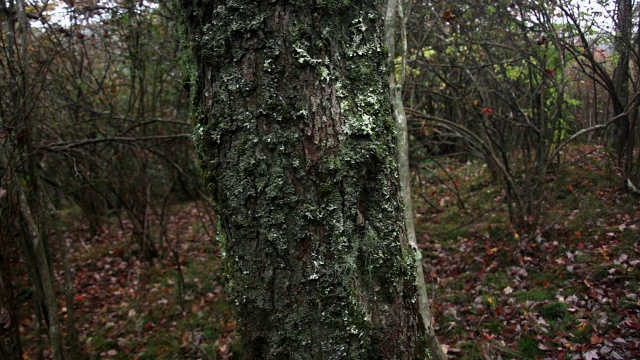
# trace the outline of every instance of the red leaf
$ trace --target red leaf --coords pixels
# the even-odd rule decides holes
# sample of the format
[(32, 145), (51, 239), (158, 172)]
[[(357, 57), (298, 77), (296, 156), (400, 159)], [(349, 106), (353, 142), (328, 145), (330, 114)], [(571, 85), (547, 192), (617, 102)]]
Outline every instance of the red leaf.
[(550, 76), (553, 76), (554, 73), (553, 70), (546, 68), (545, 67), (545, 71), (544, 69), (545, 73), (546, 73)]
[(456, 16), (451, 12), (449, 11), (445, 11), (441, 14), (441, 18), (449, 22), (455, 20)]

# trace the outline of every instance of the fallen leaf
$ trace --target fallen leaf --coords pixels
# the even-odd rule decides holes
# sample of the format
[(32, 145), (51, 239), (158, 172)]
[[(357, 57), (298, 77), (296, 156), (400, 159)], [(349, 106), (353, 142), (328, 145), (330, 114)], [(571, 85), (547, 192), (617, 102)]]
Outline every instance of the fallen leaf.
[(584, 359), (586, 360), (599, 359), (598, 355), (596, 350), (590, 350), (586, 352), (585, 352), (582, 354)]

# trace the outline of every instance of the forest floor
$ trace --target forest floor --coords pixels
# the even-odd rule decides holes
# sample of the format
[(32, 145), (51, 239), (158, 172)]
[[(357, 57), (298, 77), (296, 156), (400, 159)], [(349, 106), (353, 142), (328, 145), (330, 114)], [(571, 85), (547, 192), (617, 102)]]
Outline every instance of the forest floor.
[[(69, 226), (58, 231), (67, 244), (75, 292), (74, 298), (75, 320), (82, 352), (81, 359), (232, 359), (237, 344), (234, 321), (224, 290), (219, 247), (216, 243), (212, 215), (201, 202), (170, 207), (164, 227), (160, 225), (157, 214), (149, 214), (149, 234), (159, 250), (158, 256), (150, 261), (143, 260), (138, 247), (131, 239), (133, 227), (129, 221), (113, 219), (98, 234), (91, 236), (75, 214), (66, 214), (63, 218), (71, 219)], [(35, 359), (35, 319), (30, 308), (22, 308), (25, 316), (21, 321), (21, 330), (29, 342), (24, 359)], [(56, 270), (57, 284), (64, 284), (63, 270)], [(64, 297), (60, 295), (60, 306), (64, 316), (68, 316)]]
[(415, 193), (419, 196), (416, 213), (419, 238), (424, 254), (427, 281), (431, 285), (436, 333), (452, 359), (638, 359), (640, 353), (640, 198), (623, 190), (622, 181), (602, 147), (575, 147), (563, 156), (563, 166), (546, 180), (549, 190), (544, 197), (547, 207), (539, 226), (527, 234), (519, 234), (509, 224), (508, 214), (500, 189), (494, 185), (486, 168), (474, 163), (463, 164), (448, 162), (426, 164), (414, 178)]
[[(579, 147), (564, 156), (561, 172), (547, 180), (554, 191), (538, 230), (528, 234), (518, 234), (510, 225), (500, 189), (493, 184), (486, 168), (478, 164), (447, 161), (425, 164), (414, 176), (418, 236), (423, 252), (438, 337), (452, 359), (640, 359), (640, 199), (621, 190), (620, 179), (611, 167), (611, 162), (600, 148)], [(203, 204), (187, 204), (170, 208), (164, 228), (152, 216), (149, 230), (160, 251), (159, 256), (151, 261), (141, 260), (131, 239), (131, 224), (114, 220), (93, 237), (77, 218), (56, 233), (67, 243), (75, 289), (74, 304), (77, 328), (84, 359), (235, 359), (239, 353), (233, 316), (226, 299), (220, 265), (220, 250), (215, 242), (210, 213), (205, 213)], [(27, 348), (35, 350), (35, 321), (25, 294), (21, 324)], [(56, 271), (59, 285), (64, 283), (64, 273)], [(66, 303), (61, 295), (60, 305), (65, 316)]]

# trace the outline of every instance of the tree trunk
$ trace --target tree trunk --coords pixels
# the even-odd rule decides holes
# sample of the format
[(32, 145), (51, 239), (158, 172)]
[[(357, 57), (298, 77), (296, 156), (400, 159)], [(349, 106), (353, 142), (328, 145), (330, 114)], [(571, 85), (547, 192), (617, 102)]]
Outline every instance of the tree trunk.
[[(390, 98), (397, 127), (397, 140), (399, 175), (401, 187), (400, 195), (402, 199), (404, 219), (407, 230), (407, 237), (409, 244), (417, 250), (417, 255), (415, 261), (415, 267), (417, 275), (417, 295), (420, 312), (428, 339), (427, 347), (433, 360), (444, 360), (446, 357), (439, 343), (432, 325), (432, 314), (427, 292), (422, 263), (422, 255), (418, 247), (415, 231), (413, 208), (411, 193), (411, 185), (409, 161), (409, 142), (407, 120), (402, 101), (402, 89), (405, 79), (406, 59), (407, 51), (406, 32), (402, 2), (398, 0), (388, 0), (385, 20), (386, 34), (386, 42), (389, 53), (388, 57), (389, 67), (394, 70), (389, 72), (389, 86)], [(395, 68), (396, 50), (396, 26), (400, 29), (401, 54), (399, 56), (403, 59), (401, 66), (400, 79), (397, 79)]]
[(384, 1), (289, 0), (261, 1), (247, 0), (198, 2), (176, 0), (181, 24), (181, 46), (183, 62), (191, 89), (194, 138), (219, 219), (228, 280), (227, 290), (235, 305), (245, 359), (412, 359), (425, 357), (427, 336), (418, 305), (414, 249), (408, 245), (397, 170), (394, 123), (389, 102), (384, 37)]
[[(55, 360), (68, 359), (58, 313), (58, 305), (51, 263), (52, 259), (46, 227), (47, 208), (37, 164), (38, 153), (35, 141), (39, 129), (34, 112), (37, 92), (33, 86), (35, 82), (32, 74), (30, 49), (32, 45), (29, 34), (28, 5), (24, 0), (2, 4), (6, 11), (6, 44), (3, 54), (6, 62), (7, 78), (11, 80), (10, 99), (8, 109), (2, 108), (3, 112), (0, 117), (5, 117), (8, 121), (5, 126), (17, 130), (16, 141), (3, 141), (3, 146), (0, 152), (0, 165), (4, 165), (0, 181), (7, 187), (7, 199), (10, 218), (18, 218), (21, 225), (16, 229), (12, 229), (11, 236), (17, 234), (28, 275), (35, 292), (35, 305), (42, 314), (45, 321), (51, 348), (51, 358)], [(35, 356), (43, 356), (40, 350)], [(42, 324), (38, 320), (37, 329)], [(7, 233), (1, 236), (3, 241)]]
[[(629, 87), (630, 73), (629, 69), (631, 48), (632, 44), (632, 25), (633, 17), (631, 0), (616, 0), (616, 16), (616, 39), (614, 43), (615, 50), (619, 57), (613, 76), (613, 86), (617, 99), (614, 99), (614, 115), (618, 115), (624, 112), (628, 104), (629, 96)], [(628, 149), (630, 138), (630, 120), (628, 116), (623, 116), (621, 119), (613, 124), (613, 146), (617, 153), (617, 157), (618, 165), (625, 178), (629, 178), (632, 163), (633, 149)]]

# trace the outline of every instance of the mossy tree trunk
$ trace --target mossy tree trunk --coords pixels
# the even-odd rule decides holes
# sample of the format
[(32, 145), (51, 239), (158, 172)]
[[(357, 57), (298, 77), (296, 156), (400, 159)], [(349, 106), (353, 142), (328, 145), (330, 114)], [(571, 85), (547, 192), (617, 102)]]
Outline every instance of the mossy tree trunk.
[(180, 20), (181, 51), (191, 90), (195, 142), (220, 222), (230, 296), (234, 302), (245, 359), (424, 359), (428, 337), (420, 314), (416, 288), (415, 251), (408, 244), (397, 172), (395, 126), (389, 103), (384, 32), (384, 1), (315, 0), (227, 1), (175, 0)]

